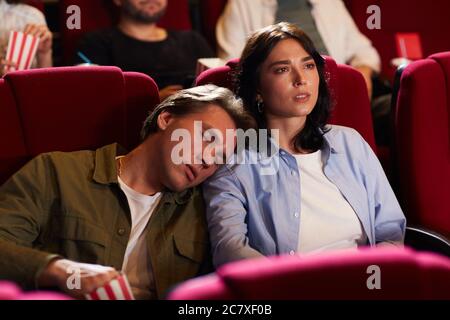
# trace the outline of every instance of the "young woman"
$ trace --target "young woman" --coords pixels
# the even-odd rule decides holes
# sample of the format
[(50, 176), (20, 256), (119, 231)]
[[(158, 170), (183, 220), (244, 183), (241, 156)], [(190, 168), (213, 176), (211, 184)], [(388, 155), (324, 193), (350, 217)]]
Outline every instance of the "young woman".
[[(208, 204), (207, 215), (215, 266), (239, 259), (280, 254), (308, 253), (329, 250), (356, 248), (363, 245), (399, 244), (403, 242), (406, 220), (378, 160), (369, 146), (355, 130), (346, 127), (326, 125), (330, 112), (331, 103), (324, 74), (324, 59), (319, 55), (310, 39), (303, 31), (292, 24), (283, 22), (257, 31), (248, 41), (241, 57), (237, 95), (241, 97), (246, 107), (256, 119), (260, 129), (276, 130), (277, 134), (267, 141), (277, 151), (271, 155), (258, 154), (256, 164), (232, 164), (222, 167), (203, 187), (205, 199)], [(253, 158), (256, 151), (251, 148), (245, 152), (246, 159)]]

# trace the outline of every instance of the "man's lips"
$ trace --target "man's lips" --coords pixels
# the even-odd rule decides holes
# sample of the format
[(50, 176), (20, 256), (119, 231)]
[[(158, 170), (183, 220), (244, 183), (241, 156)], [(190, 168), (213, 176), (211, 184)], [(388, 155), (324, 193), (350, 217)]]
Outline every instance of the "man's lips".
[(191, 165), (185, 165), (186, 169), (186, 174), (188, 178), (191, 182), (195, 180), (196, 176), (196, 173), (194, 169)]

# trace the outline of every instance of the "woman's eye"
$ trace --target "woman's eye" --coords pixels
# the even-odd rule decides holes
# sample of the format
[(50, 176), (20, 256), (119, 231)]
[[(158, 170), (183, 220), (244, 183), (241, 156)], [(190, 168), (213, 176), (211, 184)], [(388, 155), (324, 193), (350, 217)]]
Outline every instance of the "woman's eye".
[(287, 67), (283, 67), (275, 69), (275, 73), (279, 74), (280, 73), (286, 72), (288, 69)]
[(305, 65), (306, 69), (314, 69), (315, 68), (315, 64), (313, 63), (309, 63)]

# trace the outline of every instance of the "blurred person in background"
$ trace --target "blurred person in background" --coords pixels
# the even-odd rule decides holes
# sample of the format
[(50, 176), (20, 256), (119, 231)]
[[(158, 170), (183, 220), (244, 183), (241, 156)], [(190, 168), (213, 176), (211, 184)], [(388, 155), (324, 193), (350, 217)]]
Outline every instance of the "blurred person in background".
[(45, 17), (41, 11), (23, 3), (27, 1), (15, 0), (0, 0), (0, 76), (5, 75), (7, 67), (15, 67), (13, 63), (7, 60), (6, 54), (10, 33), (10, 31), (20, 31), (40, 38), (39, 47), (38, 46), (36, 57), (31, 66), (37, 68), (51, 67), (53, 65), (52, 58), (52, 34), (48, 29)]
[[(120, 10), (120, 20), (118, 25), (108, 29), (94, 32), (87, 35), (83, 38), (79, 46), (79, 51), (87, 57), (92, 63), (100, 65), (111, 65), (120, 67), (123, 71), (135, 71), (147, 74), (155, 80), (160, 90), (160, 98), (163, 100), (184, 87), (190, 86), (194, 81), (197, 59), (214, 56), (213, 52), (203, 37), (194, 31), (180, 31), (168, 30), (157, 26), (157, 22), (163, 17), (166, 11), (168, 0), (113, 0)], [(77, 56), (76, 63), (86, 62)]]

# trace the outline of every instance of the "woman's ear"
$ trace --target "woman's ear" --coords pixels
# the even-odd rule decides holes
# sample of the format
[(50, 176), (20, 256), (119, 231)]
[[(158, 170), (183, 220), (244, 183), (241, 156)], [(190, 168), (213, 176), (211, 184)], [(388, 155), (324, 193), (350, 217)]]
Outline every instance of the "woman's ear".
[(172, 121), (173, 120), (173, 116), (170, 112), (164, 111), (158, 115), (157, 124), (159, 129), (164, 131), (169, 125)]

